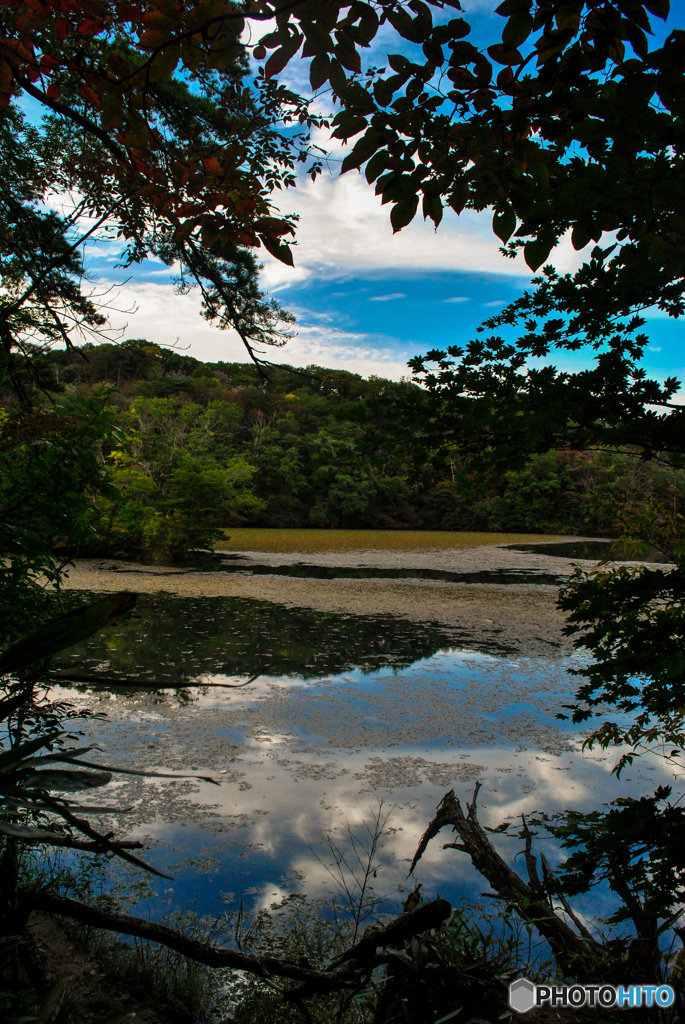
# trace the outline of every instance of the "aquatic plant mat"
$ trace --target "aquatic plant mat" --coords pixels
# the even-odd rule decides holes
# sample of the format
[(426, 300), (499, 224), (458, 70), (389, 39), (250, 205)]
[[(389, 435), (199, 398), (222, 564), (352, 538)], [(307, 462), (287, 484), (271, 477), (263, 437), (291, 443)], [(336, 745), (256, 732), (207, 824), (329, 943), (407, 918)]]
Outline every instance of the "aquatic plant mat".
[(230, 528), (225, 531), (225, 539), (216, 543), (214, 548), (235, 551), (294, 552), (322, 552), (376, 550), (391, 551), (416, 551), (459, 550), (486, 545), (523, 543), (558, 539), (555, 535), (444, 531), (399, 530), (353, 530), (246, 528)]

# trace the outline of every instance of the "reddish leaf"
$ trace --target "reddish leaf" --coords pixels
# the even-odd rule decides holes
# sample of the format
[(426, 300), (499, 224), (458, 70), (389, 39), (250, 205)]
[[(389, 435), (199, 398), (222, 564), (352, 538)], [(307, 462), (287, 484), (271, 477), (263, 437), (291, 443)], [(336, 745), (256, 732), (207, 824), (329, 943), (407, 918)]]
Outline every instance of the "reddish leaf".
[(203, 159), (202, 164), (207, 172), (218, 177), (222, 174), (222, 167), (216, 156), (212, 155)]
[(310, 82), (312, 89), (316, 90), (322, 87), (328, 79), (330, 64), (330, 59), (325, 53), (314, 57), (310, 66)]
[(292, 252), (288, 244), (278, 242), (268, 236), (262, 235), (261, 240), (264, 246), (271, 255), (281, 262), (290, 266), (294, 266), (294, 261)]
[(496, 44), (487, 48), (487, 51), (491, 58), (499, 64), (508, 65), (518, 65), (523, 63), (523, 58), (518, 49), (512, 47), (508, 47), (502, 44)]
[(104, 23), (100, 19), (94, 18), (96, 19), (87, 19), (78, 25), (77, 31), (79, 35), (86, 37), (93, 37), (104, 31), (105, 27)]
[(281, 72), (287, 65), (291, 59), (299, 49), (303, 38), (301, 34), (297, 33), (291, 37), (289, 41), (278, 48), (268, 59), (265, 66), (265, 77), (268, 79)]

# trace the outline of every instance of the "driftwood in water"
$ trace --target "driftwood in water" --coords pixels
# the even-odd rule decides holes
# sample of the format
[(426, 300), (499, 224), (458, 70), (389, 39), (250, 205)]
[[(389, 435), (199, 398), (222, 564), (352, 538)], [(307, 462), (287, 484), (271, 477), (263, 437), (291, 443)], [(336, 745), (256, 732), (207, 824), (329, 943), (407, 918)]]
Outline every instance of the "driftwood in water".
[[(576, 926), (577, 931), (568, 924), (555, 909), (539, 878), (536, 860), (531, 847), (532, 835), (524, 824), (525, 849), (524, 853), (529, 879), (526, 883), (499, 855), (480, 823), (477, 814), (477, 795), (481, 784), (477, 784), (466, 815), (453, 791), (447, 793), (437, 808), (437, 812), (422, 837), (412, 863), (409, 874), (413, 872), (431, 840), (446, 826), (451, 826), (459, 835), (461, 842), (445, 844), (444, 848), (456, 849), (468, 854), (474, 866), (487, 880), (499, 898), (533, 924), (549, 944), (557, 964), (565, 975), (580, 978), (601, 975), (602, 966), (606, 964), (606, 957), (602, 947), (578, 919), (564, 901), (564, 909)], [(549, 877), (549, 869), (543, 858), (542, 865), (544, 874)]]

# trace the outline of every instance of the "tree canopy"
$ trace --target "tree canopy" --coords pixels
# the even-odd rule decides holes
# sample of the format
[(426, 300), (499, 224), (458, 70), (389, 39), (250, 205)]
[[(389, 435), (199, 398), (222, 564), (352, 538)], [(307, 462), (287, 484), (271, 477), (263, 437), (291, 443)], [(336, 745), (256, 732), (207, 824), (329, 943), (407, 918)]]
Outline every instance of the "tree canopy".
[[(654, 27), (669, 16), (669, 0), (506, 0), (497, 7), (503, 29), (482, 49), (468, 41), (471, 28), (458, 0), (275, 0), (125, 3), (90, 0), (52, 2), (8, 0), (1, 9), (0, 102), (5, 103), (4, 132), (21, 138), (22, 155), (11, 159), (3, 177), (5, 237), (22, 240), (38, 218), (44, 240), (39, 254), (27, 242), (21, 268), (9, 250), (3, 260), (15, 282), (12, 299), (0, 313), (5, 348), (28, 327), (64, 337), (66, 324), (54, 295), (91, 329), (97, 312), (72, 293), (80, 272), (70, 224), (38, 207), (47, 183), (79, 192), (78, 214), (121, 235), (129, 262), (153, 253), (180, 267), (179, 286), (201, 285), (206, 315), (238, 330), (247, 345), (278, 342), (284, 315), (258, 292), (254, 254), (260, 247), (291, 264), (294, 224), (275, 209), (274, 195), (294, 183), (297, 160), (309, 161), (312, 176), (319, 168), (307, 132), (316, 120), (305, 101), (277, 81), (292, 62), (307, 59), (312, 90), (330, 93), (333, 135), (350, 146), (341, 170), (361, 169), (389, 209), (392, 227), (400, 231), (420, 210), (438, 226), (445, 210), (491, 210), (493, 230), (509, 256), (522, 249), (530, 269), (546, 268), (532, 290), (484, 326), (484, 337), (416, 358), (413, 371), (436, 399), (415, 421), (421, 445), (459, 441), (476, 451), (499, 446), (507, 460), (517, 445), (529, 451), (594, 443), (636, 444), (649, 453), (678, 450), (682, 413), (671, 404), (679, 382), (648, 380), (640, 363), (646, 343), (641, 313), (653, 306), (675, 318), (683, 313), (683, 85), (685, 33), (677, 29), (655, 42)], [(578, 273), (559, 276), (545, 263), (558, 241), (568, 233), (576, 250), (595, 244)], [(556, 369), (550, 361), (587, 346), (594, 363), (578, 374)], [(42, 130), (21, 122), (14, 106), (23, 94), (49, 114)], [(362, 60), (381, 30), (389, 42), (380, 67)], [(247, 75), (249, 54), (260, 68)]]
[(290, 222), (274, 212), (272, 194), (294, 182), (293, 169), (299, 156), (306, 160), (308, 117), (305, 105), (292, 92), (262, 78), (249, 82), (238, 20), (230, 19), (220, 30), (191, 32), (191, 20), (207, 16), (208, 8), (187, 4), (174, 25), (182, 37), (171, 47), (156, 44), (166, 16), (156, 5), (73, 3), (54, 4), (9, 2), (0, 11), (0, 129), (4, 157), (0, 183), (0, 266), (3, 284), (0, 317), (4, 363), (28, 345), (70, 341), (75, 331), (98, 332), (107, 322), (84, 278), (82, 246), (95, 238), (121, 239), (123, 267), (153, 255), (175, 269), (179, 289), (200, 286), (205, 317), (237, 330), (251, 355), (255, 344), (280, 344), (291, 317), (260, 293), (253, 249), (261, 245), (282, 259), (292, 259), (281, 238), (294, 230)]

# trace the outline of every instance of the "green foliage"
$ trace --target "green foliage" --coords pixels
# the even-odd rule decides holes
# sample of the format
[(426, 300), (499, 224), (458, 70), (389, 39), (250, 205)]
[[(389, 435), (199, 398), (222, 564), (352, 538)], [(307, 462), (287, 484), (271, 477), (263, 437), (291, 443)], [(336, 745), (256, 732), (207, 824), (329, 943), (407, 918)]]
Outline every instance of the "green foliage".
[(620, 531), (617, 509), (624, 501), (666, 497), (685, 489), (682, 473), (614, 452), (549, 452), (532, 456), (523, 466), (481, 480), (466, 472), (463, 455), (453, 446), (416, 468), (410, 455), (384, 456), (377, 448), (393, 403), (419, 392), (414, 386), (311, 367), (305, 373), (286, 367), (272, 368), (270, 382), (260, 384), (256, 371), (246, 364), (203, 363), (137, 339), (120, 345), (87, 346), (71, 353), (51, 352), (37, 361), (44, 382), (88, 397), (104, 385), (117, 385), (110, 394), (116, 435), (102, 447), (114, 491), (97, 501), (97, 520), (90, 545), (80, 550), (134, 555), (158, 561), (180, 559), (189, 548), (209, 546), (222, 528), (243, 523), (265, 526), (339, 528), (419, 528), (457, 530), (614, 534)]
[(66, 398), (51, 407), (30, 410), (22, 406), (0, 410), (0, 551), (4, 557), (0, 561), (0, 642), (4, 644), (21, 634), (40, 617), (51, 614), (50, 594), (59, 586), (61, 568), (54, 555), (60, 551), (77, 549), (93, 537), (96, 520), (94, 501), (97, 496), (112, 493), (100, 448), (110, 435), (113, 415), (96, 391), (88, 398)]
[(117, 553), (139, 554), (158, 562), (173, 561), (193, 547), (208, 547), (220, 533), (220, 528), (259, 508), (261, 503), (251, 492), (249, 485), (255, 469), (244, 457), (231, 451), (228, 446), (240, 415), (238, 408), (221, 400), (210, 400), (206, 406), (171, 398), (139, 398), (122, 418), (119, 440), (111, 453), (112, 483), (116, 490), (116, 498), (101, 503), (100, 509), (106, 537), (103, 547)]
[(576, 643), (589, 649), (593, 658), (587, 667), (575, 673), (585, 678), (575, 696), (575, 703), (569, 707), (575, 722), (618, 713), (618, 720), (604, 720), (585, 741), (589, 747), (596, 743), (604, 747), (626, 745), (615, 770), (620, 771), (640, 749), (657, 746), (668, 756), (679, 756), (679, 749), (685, 745), (685, 662), (683, 651), (685, 628), (683, 557), (684, 545), (683, 516), (662, 505), (648, 505), (639, 515), (623, 513), (623, 524), (629, 527), (626, 541), (649, 541), (673, 559), (677, 567), (661, 569), (646, 567), (603, 570), (588, 573), (578, 570), (560, 597), (560, 606), (569, 612), (567, 632), (577, 637)]
[[(607, 811), (598, 810), (588, 813), (569, 811), (542, 820), (546, 830), (561, 842), (562, 848), (572, 851), (557, 874), (554, 883), (567, 896), (586, 893), (604, 881), (620, 899), (619, 907), (606, 919), (608, 923), (618, 925), (629, 920), (633, 924), (638, 941), (644, 944), (637, 953), (635, 968), (640, 971), (639, 956), (654, 956), (659, 946), (659, 936), (667, 932), (682, 915), (682, 902), (685, 895), (685, 809), (669, 801), (671, 787), (659, 787), (654, 795), (616, 800)], [(658, 957), (652, 968), (656, 974), (659, 967)]]

